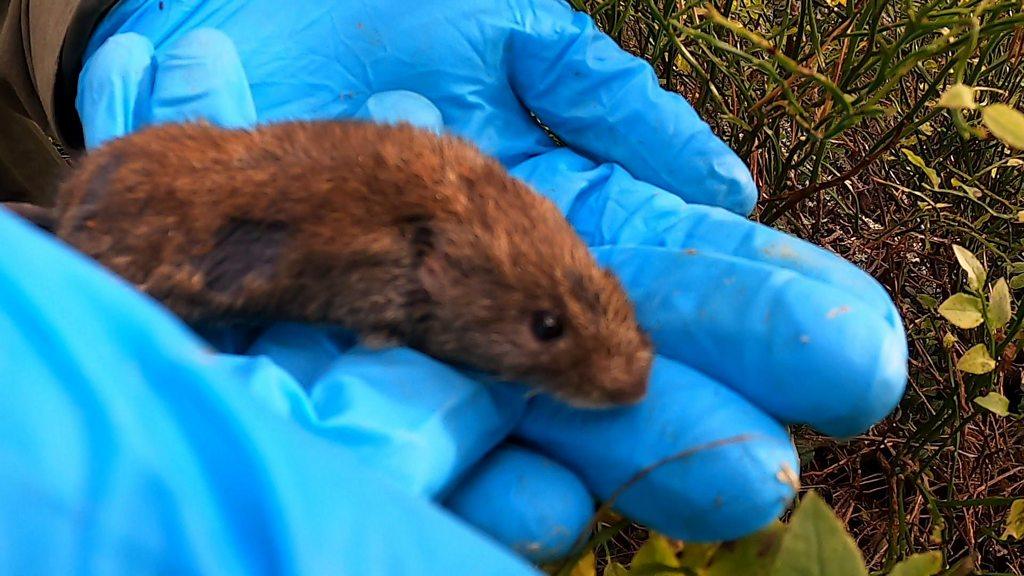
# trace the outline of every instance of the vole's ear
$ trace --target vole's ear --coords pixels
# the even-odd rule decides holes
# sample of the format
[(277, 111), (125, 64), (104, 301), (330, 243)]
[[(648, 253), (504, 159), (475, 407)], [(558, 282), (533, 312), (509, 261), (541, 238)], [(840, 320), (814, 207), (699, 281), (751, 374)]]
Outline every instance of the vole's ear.
[(444, 252), (437, 250), (433, 250), (423, 255), (419, 262), (417, 271), (421, 285), (427, 296), (434, 300), (442, 299), (446, 291), (450, 290), (450, 269), (446, 262)]
[(419, 283), (429, 298), (436, 299), (443, 296), (449, 281), (449, 267), (446, 262), (443, 248), (434, 223), (429, 216), (422, 215), (416, 215), (405, 219), (402, 224), (402, 234), (409, 242)]
[(274, 274), (285, 251), (286, 241), (291, 237), (291, 227), (282, 221), (230, 218), (217, 229), (212, 250), (195, 259), (193, 264), (204, 276), (206, 287), (212, 292), (230, 295), (242, 291), (248, 282), (266, 282)]

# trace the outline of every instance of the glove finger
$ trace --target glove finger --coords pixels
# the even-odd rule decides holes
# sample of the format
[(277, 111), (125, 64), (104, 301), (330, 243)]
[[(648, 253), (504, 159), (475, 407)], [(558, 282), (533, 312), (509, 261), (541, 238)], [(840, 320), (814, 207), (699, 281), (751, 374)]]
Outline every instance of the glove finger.
[[(798, 465), (796, 452), (783, 427), (728, 388), (683, 365), (658, 356), (652, 372), (650, 390), (645, 400), (634, 406), (605, 410), (576, 410), (543, 396), (534, 399), (516, 432), (525, 442), (573, 470), (602, 501), (618, 495), (614, 507), (630, 518), (670, 536), (690, 541), (730, 540), (751, 533), (777, 518), (795, 495)], [(646, 469), (647, 473), (640, 479), (633, 478)]]
[(536, 190), (556, 203), (589, 246), (622, 245), (657, 246), (714, 252), (793, 271), (848, 293), (882, 316), (895, 328), (901, 325), (900, 317), (885, 289), (867, 273), (833, 253), (779, 231), (718, 208), (689, 204), (654, 186), (637, 180), (616, 164), (597, 164), (565, 148), (533, 158), (512, 169), (512, 174), (531, 184)]
[(438, 108), (427, 98), (417, 93), (404, 90), (395, 90), (376, 93), (368, 98), (356, 113), (354, 117), (385, 124), (397, 124), (405, 122), (417, 127), (439, 133), (443, 130), (444, 126), (442, 114)]
[(579, 478), (559, 464), (535, 452), (513, 445), (504, 445), (492, 452), (472, 469), (454, 488), (444, 503), (454, 513), (508, 547), (536, 563), (550, 562), (563, 557), (571, 551), (578, 538), (587, 528), (594, 509), (593, 499)]
[(280, 323), (269, 326), (244, 352), (252, 356), (266, 356), (296, 379), (303, 388), (308, 391), (342, 354), (353, 346), (356, 341), (353, 335), (333, 328), (296, 323)]
[[(323, 437), (345, 446), (366, 466), (382, 470), (398, 485), (410, 492), (434, 498), (505, 438), (526, 406), (526, 389), (520, 386), (481, 382), (458, 370), (408, 348), (372, 350), (361, 347), (347, 349), (328, 330), (309, 326), (290, 325), (271, 328), (250, 349), (250, 353), (263, 355), (292, 373), (308, 392), (308, 400), (315, 417), (302, 423)], [(291, 406), (291, 400), (277, 402), (283, 406)]]
[(198, 323), (191, 325), (194, 332), (202, 338), (217, 351), (226, 354), (241, 354), (253, 344), (263, 331), (264, 327), (257, 324), (246, 326), (225, 325), (218, 323)]
[(151, 42), (143, 36), (133, 33), (124, 33), (111, 36), (86, 60), (79, 77), (76, 107), (81, 120), (87, 149), (94, 149), (111, 139), (118, 138), (135, 130), (149, 116), (149, 100), (152, 88), (154, 64), (153, 58), (154, 48)]
[(88, 565), (112, 573), (176, 573), (403, 574), (466, 573), (533, 574), (531, 568), (444, 511), (390, 484), (386, 478), (364, 468), (344, 447), (323, 440), (269, 411), (248, 392), (290, 379), (287, 374), (265, 360), (254, 362), (212, 355), (177, 319), (96, 265), (0, 209), (0, 242), (11, 248), (0, 261), (0, 369), (4, 376), (0, 425), (0, 530), (6, 548), (0, 560), (0, 573), (73, 573)]
[(707, 250), (792, 271), (841, 291), (854, 298), (887, 322), (893, 329), (902, 330), (901, 317), (886, 289), (868, 273), (836, 254), (825, 249), (780, 231), (713, 207), (689, 205), (679, 225), (666, 235), (665, 245), (700, 250)]
[(599, 261), (617, 273), (636, 304), (639, 318), (661, 354), (684, 363), (732, 387), (761, 408), (785, 422), (810, 424), (824, 433), (839, 436), (858, 434), (888, 414), (901, 398), (907, 379), (907, 350), (905, 334), (851, 294), (785, 269), (716, 253), (647, 247), (606, 247), (593, 250)]
[(748, 169), (733, 151), (713, 134), (682, 96), (662, 90), (650, 65), (620, 48), (613, 40), (597, 29), (590, 17), (574, 10), (560, 0), (536, 0), (522, 3), (522, 29), (512, 34), (510, 49), (510, 84), (524, 103), (568, 145), (601, 162), (617, 162), (641, 180), (653, 183), (690, 202), (714, 205), (742, 214), (750, 214), (756, 202), (758, 192)]
[(149, 122), (154, 124), (204, 120), (228, 128), (245, 128), (254, 126), (257, 121), (256, 109), (246, 75), (233, 41), (221, 31), (210, 28), (200, 28), (191, 31), (165, 46), (157, 56), (158, 70), (153, 84)]

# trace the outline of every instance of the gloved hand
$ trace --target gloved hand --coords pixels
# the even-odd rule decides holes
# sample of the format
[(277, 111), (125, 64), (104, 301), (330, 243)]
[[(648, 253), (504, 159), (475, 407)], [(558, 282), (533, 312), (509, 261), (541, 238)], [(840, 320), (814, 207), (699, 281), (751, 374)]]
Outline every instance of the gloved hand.
[[(902, 393), (906, 375), (906, 346), (898, 314), (882, 288), (856, 268), (833, 255), (707, 203), (745, 214), (754, 203), (753, 186), (741, 163), (678, 96), (661, 91), (647, 65), (623, 53), (586, 18), (557, 1), (398, 3), (368, 7), (349, 2), (248, 3), (127, 1), (120, 3), (96, 31), (80, 83), (79, 107), (90, 146), (154, 122), (202, 118), (231, 126), (298, 118), (394, 117), (445, 128), (469, 138), (558, 203), (601, 260), (618, 273), (637, 302), (642, 324), (651, 332), (659, 351), (648, 400), (636, 408), (582, 413), (541, 397), (526, 402), (516, 390), (481, 385), (406, 349), (373, 354), (306, 327), (279, 326), (238, 348), (264, 356), (293, 374), (303, 388), (232, 380), (414, 494), (442, 499), (451, 509), (507, 544), (536, 558), (565, 551), (589, 511), (588, 489), (603, 499), (645, 467), (697, 446), (705, 448), (655, 469), (620, 496), (617, 509), (668, 534), (689, 539), (730, 538), (753, 530), (777, 515), (792, 496), (797, 458), (780, 422), (805, 422), (838, 436), (857, 433), (889, 412)], [(556, 148), (526, 111), (533, 112), (570, 146)], [(515, 446), (490, 450), (510, 432), (548, 457)], [(359, 542), (350, 542), (338, 554), (364, 553)], [(458, 555), (461, 545), (453, 539), (448, 552)], [(221, 470), (223, 483), (238, 478)]]
[(302, 395), (296, 380), (267, 359), (215, 354), (173, 316), (98, 266), (0, 208), (0, 242), (6, 248), (0, 262), (0, 439), (0, 573), (31, 575), (82, 574), (534, 574), (527, 564), (420, 497), (363, 465), (341, 442), (329, 442), (283, 418), (257, 400), (267, 394)]

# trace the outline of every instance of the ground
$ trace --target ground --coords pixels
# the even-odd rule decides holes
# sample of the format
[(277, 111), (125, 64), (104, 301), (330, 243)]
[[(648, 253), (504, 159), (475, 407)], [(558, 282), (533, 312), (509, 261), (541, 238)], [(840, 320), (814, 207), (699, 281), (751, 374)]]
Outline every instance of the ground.
[[(763, 194), (754, 218), (828, 248), (866, 269), (888, 289), (906, 321), (911, 351), (911, 376), (907, 394), (894, 414), (862, 436), (842, 444), (806, 430), (797, 430), (804, 488), (821, 493), (854, 535), (872, 570), (884, 570), (914, 551), (943, 550), (948, 564), (971, 555), (983, 574), (1024, 574), (1024, 545), (999, 540), (1011, 499), (1024, 497), (1024, 425), (1020, 419), (997, 416), (972, 401), (980, 395), (996, 391), (1009, 399), (1011, 412), (1021, 413), (1023, 360), (1019, 338), (1007, 344), (995, 370), (979, 376), (957, 370), (956, 362), (972, 344), (1014, 340), (1012, 330), (958, 329), (942, 318), (935, 305), (965, 287), (965, 275), (953, 256), (953, 243), (977, 253), (992, 280), (1024, 273), (1024, 154), (992, 135), (979, 109), (939, 107), (940, 96), (962, 83), (981, 105), (1004, 103), (1020, 108), (1024, 94), (1024, 9), (1019, 2), (844, 0), (673, 2), (618, 0), (577, 0), (623, 47), (651, 61), (666, 88), (682, 93), (749, 165)], [(621, 561), (645, 538), (641, 528), (634, 527), (615, 538), (609, 549)], [(1012, 300), (1022, 305), (1024, 290), (1015, 289)]]

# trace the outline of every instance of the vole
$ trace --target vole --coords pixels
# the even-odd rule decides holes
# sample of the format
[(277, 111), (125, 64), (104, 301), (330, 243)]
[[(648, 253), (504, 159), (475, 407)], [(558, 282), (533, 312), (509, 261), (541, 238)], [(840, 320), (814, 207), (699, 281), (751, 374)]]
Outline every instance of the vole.
[(19, 210), (159, 301), (187, 322), (292, 321), (333, 324), (352, 329), (370, 346), (407, 345), (443, 361), (537, 387), (582, 408), (634, 403), (644, 396), (652, 361), (651, 343), (638, 324), (632, 304), (615, 275), (599, 267), (586, 246), (554, 204), (509, 174), (500, 163), (458, 136), (439, 136), (407, 125), (389, 126), (357, 121), (283, 122), (249, 130), (225, 129), (202, 123), (161, 125), (117, 139), (85, 155), (59, 189), (56, 207), (48, 214), (24, 206)]

